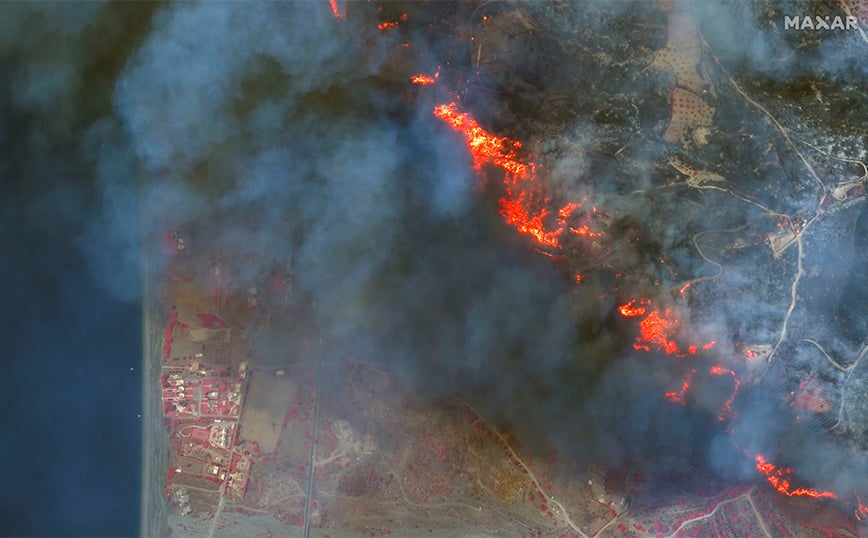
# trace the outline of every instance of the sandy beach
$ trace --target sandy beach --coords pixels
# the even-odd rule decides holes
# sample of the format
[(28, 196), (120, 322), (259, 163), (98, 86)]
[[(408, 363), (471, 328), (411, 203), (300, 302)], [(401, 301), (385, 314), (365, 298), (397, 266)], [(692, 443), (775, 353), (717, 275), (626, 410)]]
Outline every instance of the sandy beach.
[(158, 299), (158, 282), (152, 266), (154, 258), (146, 255), (156, 250), (149, 243), (145, 241), (142, 268), (142, 339), (143, 400), (142, 433), (143, 442), (142, 453), (142, 481), (140, 535), (146, 537), (168, 535), (168, 507), (162, 492), (168, 440), (162, 421), (162, 415), (157, 390), (161, 368), (160, 362), (162, 309)]

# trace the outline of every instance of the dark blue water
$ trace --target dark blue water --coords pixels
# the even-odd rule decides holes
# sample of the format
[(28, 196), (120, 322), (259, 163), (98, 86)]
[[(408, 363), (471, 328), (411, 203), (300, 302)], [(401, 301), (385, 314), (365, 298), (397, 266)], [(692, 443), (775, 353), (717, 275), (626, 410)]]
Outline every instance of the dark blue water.
[[(4, 487), (0, 489), (0, 536), (125, 536), (138, 534), (140, 485), (141, 405), (141, 319), (137, 300), (118, 301), (93, 277), (83, 240), (94, 216), (102, 212), (102, 204), (94, 189), (92, 171), (80, 157), (75, 144), (80, 133), (76, 128), (45, 134), (52, 127), (16, 107), (0, 86), (0, 290), (0, 425), (3, 431), (0, 452)], [(138, 278), (127, 278), (132, 286), (127, 297), (137, 297)]]
[(133, 535), (138, 532), (141, 433), (140, 426), (141, 384), (139, 374), (141, 330), (139, 306), (114, 300), (95, 282), (75, 244), (76, 216), (36, 215), (27, 206), (39, 198), (7, 195), (0, 220), (3, 250), (0, 260), (2, 323), (0, 342), (3, 371), (0, 407), (3, 440), (0, 446), (5, 486), (0, 490), (0, 535), (35, 535), (76, 536)]
[[(107, 232), (121, 229), (134, 238), (139, 216), (126, 210), (124, 219), (106, 219), (119, 200), (107, 197), (97, 178), (135, 178), (122, 158), (109, 159), (98, 152), (114, 155), (118, 136), (96, 136), (113, 111), (111, 99), (116, 78), (146, 29), (152, 8), (29, 2), (0, 5), (0, 215), (0, 439), (0, 458), (4, 487), (0, 489), (0, 536), (131, 536), (139, 533), (141, 425), (141, 351), (140, 280), (130, 263), (120, 263), (120, 249), (105, 238), (118, 236)], [(105, 286), (115, 267), (124, 276)]]

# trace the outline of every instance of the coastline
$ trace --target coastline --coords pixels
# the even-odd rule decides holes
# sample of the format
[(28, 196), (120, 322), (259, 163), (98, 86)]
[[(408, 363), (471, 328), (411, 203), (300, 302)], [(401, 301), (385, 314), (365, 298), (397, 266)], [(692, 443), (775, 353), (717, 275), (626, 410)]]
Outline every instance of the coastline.
[(155, 389), (158, 385), (161, 370), (159, 353), (161, 340), (160, 324), (162, 307), (159, 303), (157, 280), (151, 266), (154, 258), (149, 255), (154, 248), (149, 238), (143, 236), (142, 255), (142, 391), (142, 447), (141, 484), (140, 537), (165, 536), (169, 535), (167, 503), (163, 497), (161, 481), (166, 462), (166, 452), (168, 441), (162, 423), (160, 400), (156, 397)]

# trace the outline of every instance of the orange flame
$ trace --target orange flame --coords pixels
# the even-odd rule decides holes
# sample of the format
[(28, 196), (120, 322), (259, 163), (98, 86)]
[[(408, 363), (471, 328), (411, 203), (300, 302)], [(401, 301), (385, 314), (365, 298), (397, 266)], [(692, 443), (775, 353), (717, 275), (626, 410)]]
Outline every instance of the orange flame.
[(384, 31), (398, 26), (400, 24), (397, 22), (390, 21), (388, 22), (384, 22), (377, 25), (377, 27), (380, 31)]
[[(568, 218), (581, 206), (577, 203), (568, 203), (557, 211), (556, 228), (550, 229), (545, 222), (550, 213), (546, 207), (534, 209), (535, 192), (530, 189), (535, 179), (535, 163), (525, 163), (519, 160), (518, 153), (522, 146), (521, 142), (504, 137), (498, 137), (486, 131), (467, 113), (459, 112), (455, 102), (435, 106), (433, 114), (463, 135), (472, 156), (475, 170), (480, 173), (484, 166), (490, 164), (502, 169), (506, 174), (504, 181), (506, 188), (506, 195), (499, 200), (501, 215), (507, 223), (515, 227), (520, 233), (534, 237), (539, 244), (550, 247), (559, 247), (559, 237), (564, 231)], [(585, 235), (592, 237), (597, 236), (588, 230)], [(543, 199), (542, 204), (547, 203), (548, 199)]]
[(634, 344), (634, 348), (638, 350), (641, 349), (645, 350), (649, 347), (640, 343), (642, 341), (646, 342), (669, 354), (678, 355), (678, 345), (670, 338), (677, 330), (680, 324), (680, 320), (674, 316), (672, 309), (668, 308), (661, 312), (657, 310), (652, 311), (647, 317), (640, 321), (641, 340)]
[(339, 4), (339, 0), (328, 0), (334, 17), (342, 19), (346, 18), (346, 0), (344, 0), (343, 5), (343, 10)]
[(639, 300), (639, 306), (633, 306), (637, 303), (635, 299), (619, 307), (620, 314), (624, 317), (634, 317), (644, 315), (646, 311), (645, 307), (640, 305), (651, 305), (650, 300), (644, 299)]
[[(633, 346), (635, 350), (649, 351), (653, 348), (678, 357), (684, 357), (690, 354), (696, 354), (699, 348), (697, 345), (689, 345), (685, 351), (681, 350), (673, 338), (677, 332), (681, 322), (675, 315), (670, 307), (664, 310), (652, 310), (640, 322), (640, 334)], [(637, 317), (645, 315), (652, 302), (647, 299), (641, 299), (637, 306), (636, 299), (618, 307), (620, 314), (624, 317)], [(702, 350), (707, 350), (715, 345), (716, 341), (711, 341), (701, 346)]]
[(728, 416), (731, 416), (733, 412), (731, 407), (734, 402), (740, 387), (740, 382), (734, 371), (723, 367), (719, 365), (715, 365), (710, 368), (710, 373), (714, 375), (730, 375), (733, 377), (734, 387), (732, 394), (723, 405), (718, 418), (721, 421), (725, 420)]
[(792, 474), (792, 469), (788, 468), (779, 468), (772, 464), (767, 462), (766, 458), (761, 454), (757, 454), (755, 458), (757, 470), (766, 476), (769, 483), (780, 493), (789, 496), (806, 496), (814, 498), (827, 498), (836, 499), (838, 495), (829, 491), (819, 491), (808, 488), (801, 488), (791, 489), (791, 485), (789, 480)]
[[(562, 230), (551, 232), (546, 231), (543, 220), (548, 214), (548, 210), (544, 208), (533, 214), (526, 206), (526, 193), (521, 193), (514, 197), (504, 197), (500, 199), (500, 213), (507, 223), (515, 227), (520, 233), (533, 236), (540, 244), (551, 247), (559, 246), (557, 237)], [(509, 190), (507, 195), (513, 195)]]
[(558, 215), (560, 219), (564, 220), (570, 217), (573, 213), (577, 209), (581, 208), (581, 204), (572, 202), (567, 204), (558, 211)]
[(573, 234), (582, 237), (587, 237), (594, 238), (601, 237), (603, 233), (595, 232), (591, 231), (587, 225), (577, 227), (570, 227), (569, 231)]
[(527, 167), (515, 161), (515, 148), (520, 148), (520, 143), (511, 141), (505, 137), (497, 137), (484, 130), (469, 114), (458, 112), (456, 103), (439, 105), (434, 108), (434, 115), (448, 124), (454, 129), (463, 134), (474, 159), (474, 167), (479, 171), (484, 164), (492, 162), (496, 164), (510, 162), (520, 167)]
[(666, 392), (664, 396), (668, 401), (675, 403), (679, 403), (682, 405), (686, 405), (685, 396), (691, 385), (693, 378), (697, 372), (692, 368), (683, 382), (680, 391), (674, 392)]
[(418, 74), (411, 77), (411, 83), (419, 85), (427, 85), (434, 84), (437, 80), (433, 77), (422, 74)]

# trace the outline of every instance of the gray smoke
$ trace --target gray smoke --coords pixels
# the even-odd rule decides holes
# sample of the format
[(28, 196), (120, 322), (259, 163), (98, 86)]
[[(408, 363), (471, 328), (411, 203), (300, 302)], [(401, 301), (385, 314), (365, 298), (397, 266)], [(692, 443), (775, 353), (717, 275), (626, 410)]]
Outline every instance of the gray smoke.
[[(414, 34), (377, 34), (374, 11), (351, 5), (351, 17), (336, 21), (325, 2), (173, 4), (134, 15), (110, 5), (41, 8), (18, 3), (0, 42), (5, 52), (16, 47), (43, 51), (25, 65), (13, 66), (12, 101), (46, 122), (48, 131), (85, 133), (62, 141), (92, 173), (99, 198), (96, 210), (76, 205), (76, 191), (59, 183), (39, 205), (44, 211), (88, 212), (79, 237), (96, 276), (120, 298), (135, 302), (142, 237), (156, 238), (165, 227), (205, 221), (195, 247), (257, 260), (236, 283), (238, 290), (261, 284), (271, 268), (292, 259), (297, 286), (315, 302), (322, 357), (337, 359), (352, 356), (380, 362), (438, 391), (477, 396), (497, 419), (580, 458), (617, 464), (631, 457), (650, 461), (664, 473), (684, 459), (707, 462), (718, 472), (752, 480), (751, 463), (730, 442), (752, 451), (772, 452), (785, 441), (789, 456), (810, 479), (852, 489), (855, 473), (835, 471), (841, 452), (773, 418), (781, 403), (746, 387), (738, 411), (742, 420), (731, 437), (715, 418), (728, 393), (727, 379), (704, 380), (708, 393), (694, 409), (664, 403), (660, 387), (677, 387), (687, 369), (684, 364), (631, 350), (635, 328), (614, 313), (621, 298), (662, 293), (689, 277), (714, 275), (715, 269), (695, 255), (692, 236), (713, 229), (762, 229), (734, 198), (708, 191), (718, 211), (716, 223), (697, 225), (706, 210), (688, 201), (698, 193), (636, 194), (678, 174), (658, 162), (668, 154), (659, 141), (668, 91), (664, 83), (618, 70), (581, 84), (600, 84), (570, 99), (576, 112), (563, 133), (550, 137), (550, 187), (564, 199), (600, 198), (609, 204), (614, 251), (627, 272), (642, 275), (640, 289), (611, 291), (620, 283), (590, 274), (579, 288), (496, 215), (496, 201), (477, 189), (463, 141), (430, 114), (432, 106), (450, 97), (435, 87), (417, 95), (405, 82), (410, 68), (393, 59), (403, 39), (412, 38), (419, 56), (445, 58), (454, 52)], [(700, 26), (725, 64), (742, 74), (757, 71), (780, 80), (801, 70), (787, 37), (760, 27), (747, 5), (703, 3), (696, 11)], [(714, 353), (731, 354), (740, 329), (759, 341), (775, 341), (779, 326), (761, 320), (776, 313), (758, 297), (725, 295), (700, 288), (685, 317), (693, 319), (700, 337), (724, 333)], [(772, 126), (757, 121), (755, 142), (716, 139), (705, 151), (719, 150), (732, 167), (722, 173), (745, 174), (738, 161), (748, 162), (765, 150), (764, 137), (779, 137)], [(615, 136), (593, 108), (632, 109), (610, 96), (620, 93), (643, 102), (632, 129)], [(662, 29), (644, 44), (649, 52), (665, 41), (664, 17), (652, 8), (607, 10), (597, 5), (581, 12), (585, 23), (604, 12), (607, 21), (644, 13)], [(858, 43), (849, 40), (818, 50), (829, 75), (852, 74)], [(723, 289), (747, 289), (754, 278), (747, 269), (720, 274)], [(115, 29), (98, 41), (114, 20), (139, 20), (127, 36)], [(465, 82), (470, 77), (467, 63), (456, 59), (452, 78)], [(468, 103), (492, 95), (468, 82)], [(521, 115), (500, 105), (492, 114), (498, 122)], [(569, 52), (590, 66), (597, 60), (580, 48)], [(109, 58), (115, 42), (123, 46), (107, 67), (93, 58)], [(735, 115), (754, 119), (758, 113), (745, 104)], [(33, 148), (57, 143), (49, 137), (28, 141)], [(813, 193), (790, 203), (810, 207)], [(509, 61), (526, 64), (536, 59), (518, 54)], [(731, 19), (736, 33), (713, 23)], [(774, 151), (791, 160), (778, 139)], [(652, 58), (639, 55), (633, 61), (637, 67)], [(574, 32), (569, 20), (557, 31)], [(605, 92), (602, 102), (587, 97)]]
[[(611, 326), (613, 299), (597, 300), (604, 291), (589, 283), (581, 293), (496, 216), (494, 204), (475, 188), (463, 142), (429, 113), (437, 94), (394, 109), (395, 96), (377, 82), (396, 77), (386, 59), (399, 47), (398, 39), (371, 35), (374, 22), (364, 12), (339, 21), (318, 3), (260, 4), (254, 11), (243, 5), (178, 5), (156, 15), (151, 32), (127, 64), (112, 100), (136, 157), (148, 179), (143, 192), (144, 209), (156, 225), (202, 218), (212, 225), (198, 237), (199, 246), (261, 260), (238, 285), (239, 289), (261, 282), (268, 268), (292, 256), (297, 285), (315, 301), (323, 347), (316, 351), (328, 358), (356, 357), (381, 362), (437, 391), (481, 395), (497, 418), (579, 454), (597, 445), (600, 453), (642, 438), (651, 446), (664, 445), (677, 459), (698, 427), (665, 420), (670, 426), (660, 429), (657, 421), (622, 421), (622, 413), (640, 414), (636, 405), (666, 408), (648, 378), (654, 362), (637, 362), (620, 372), (615, 355), (630, 338), (625, 327)], [(621, 382), (645, 398), (628, 398)]]

